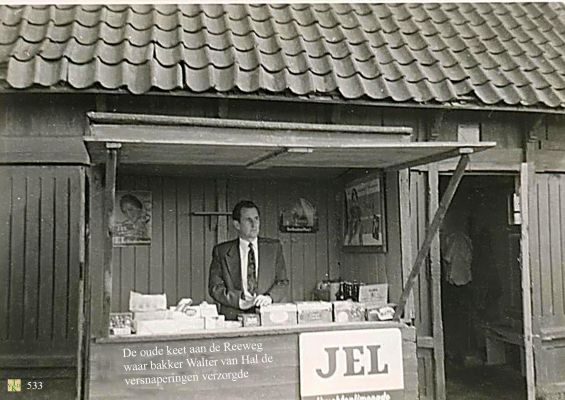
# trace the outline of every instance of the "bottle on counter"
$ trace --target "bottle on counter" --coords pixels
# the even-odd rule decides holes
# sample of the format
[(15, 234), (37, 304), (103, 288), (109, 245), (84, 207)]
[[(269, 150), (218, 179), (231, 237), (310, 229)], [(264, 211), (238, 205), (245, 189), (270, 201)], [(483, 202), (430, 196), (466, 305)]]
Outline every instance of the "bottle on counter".
[(352, 300), (358, 302), (359, 296), (359, 284), (357, 280), (354, 280), (352, 283), (352, 297), (351, 295)]
[(345, 300), (345, 282), (341, 281), (340, 284), (340, 286), (338, 291), (336, 294), (336, 299), (337, 301), (341, 301)]
[(353, 294), (352, 291), (352, 283), (348, 281), (347, 281), (345, 282), (344, 283), (344, 292), (345, 300), (352, 299)]

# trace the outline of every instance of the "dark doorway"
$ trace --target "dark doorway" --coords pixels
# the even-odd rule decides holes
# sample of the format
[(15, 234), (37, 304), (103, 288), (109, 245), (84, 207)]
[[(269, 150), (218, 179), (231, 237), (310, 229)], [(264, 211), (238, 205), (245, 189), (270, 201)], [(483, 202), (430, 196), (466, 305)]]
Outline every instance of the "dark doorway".
[[(479, 399), (508, 399), (517, 400), (526, 398), (526, 387), (523, 362), (521, 275), (519, 260), (520, 250), (520, 228), (513, 195), (515, 191), (515, 176), (501, 175), (464, 176), (441, 228), (442, 273), (442, 309), (443, 313), (447, 392), (448, 400)], [(440, 177), (440, 193), (444, 192), (449, 177)]]

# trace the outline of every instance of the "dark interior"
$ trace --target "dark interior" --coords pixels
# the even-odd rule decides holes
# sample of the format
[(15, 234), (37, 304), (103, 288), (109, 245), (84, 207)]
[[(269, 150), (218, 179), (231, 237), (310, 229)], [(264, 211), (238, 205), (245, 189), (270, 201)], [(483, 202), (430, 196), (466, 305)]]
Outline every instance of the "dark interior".
[[(520, 251), (520, 225), (512, 222), (513, 210), (512, 195), (516, 191), (514, 175), (477, 175), (464, 177), (456, 193), (441, 229), (442, 249), (442, 303), (446, 365), (447, 399), (526, 399), (525, 378), (523, 374), (523, 348), (520, 344), (522, 328), (522, 313), (521, 278), (519, 261)], [(449, 247), (447, 237), (455, 232), (463, 233), (471, 242), (470, 282), (463, 283), (468, 277), (457, 282), (447, 278), (448, 268), (445, 259)], [(450, 177), (446, 176), (440, 178), (440, 195), (445, 189)]]

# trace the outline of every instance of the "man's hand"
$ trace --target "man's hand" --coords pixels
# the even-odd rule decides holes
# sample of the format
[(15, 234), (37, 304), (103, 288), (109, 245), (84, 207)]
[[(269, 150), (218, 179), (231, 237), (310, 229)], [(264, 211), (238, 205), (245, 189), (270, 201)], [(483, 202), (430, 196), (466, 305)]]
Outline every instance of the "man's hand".
[(271, 297), (267, 295), (259, 295), (255, 297), (253, 304), (254, 306), (259, 307), (270, 305), (273, 302)]
[(239, 307), (243, 310), (247, 310), (251, 308), (255, 305), (254, 300), (255, 302), (256, 297), (245, 292), (243, 292), (239, 302)]

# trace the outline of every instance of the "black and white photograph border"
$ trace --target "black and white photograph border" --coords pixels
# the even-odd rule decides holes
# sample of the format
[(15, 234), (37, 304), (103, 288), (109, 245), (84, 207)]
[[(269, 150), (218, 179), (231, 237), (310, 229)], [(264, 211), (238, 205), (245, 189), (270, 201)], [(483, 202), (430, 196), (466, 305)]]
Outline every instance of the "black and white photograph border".
[[(555, 400), (565, 398), (565, 72), (565, 4), (561, 2), (515, 2), (193, 3), (48, 3), (32, 0), (28, 3), (0, 3), (0, 399), (74, 399), (223, 398), (322, 399)], [(359, 292), (386, 285), (386, 300), (359, 302)], [(360, 195), (374, 176), (379, 176), (379, 196)]]

